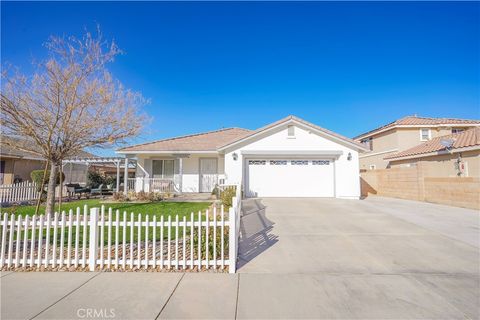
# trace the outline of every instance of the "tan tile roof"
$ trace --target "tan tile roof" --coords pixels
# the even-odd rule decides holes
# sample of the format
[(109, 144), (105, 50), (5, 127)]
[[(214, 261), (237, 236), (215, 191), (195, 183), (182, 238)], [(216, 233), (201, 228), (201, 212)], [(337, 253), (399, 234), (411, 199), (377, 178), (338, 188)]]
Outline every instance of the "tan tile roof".
[(269, 129), (287, 121), (292, 120), (302, 123), (307, 126), (312, 127), (318, 130), (327, 134), (335, 137), (339, 139), (355, 145), (362, 149), (366, 149), (364, 145), (347, 137), (341, 135), (329, 130), (314, 124), (292, 115), (291, 115), (282, 119), (253, 131), (243, 137), (241, 137), (221, 147), (224, 147), (231, 144), (248, 137)]
[(361, 137), (368, 136), (379, 131), (390, 128), (393, 128), (397, 126), (411, 126), (424, 125), (428, 126), (430, 125), (434, 126), (443, 125), (453, 125), (451, 124), (460, 125), (464, 124), (467, 125), (480, 125), (480, 120), (463, 119), (449, 118), (433, 118), (413, 116), (407, 116), (397, 120), (362, 134), (358, 135), (353, 139), (357, 139)]
[(166, 139), (130, 146), (118, 150), (119, 152), (144, 151), (216, 151), (219, 147), (232, 141), (245, 136), (252, 132), (251, 130), (240, 128), (227, 128), (219, 130), (183, 136)]
[(445, 147), (441, 144), (441, 140), (451, 139), (455, 141), (453, 144), (452, 149), (456, 149), (474, 146), (480, 146), (480, 127), (476, 127), (462, 132), (449, 135), (445, 136), (437, 137), (431, 140), (406, 150), (395, 154), (389, 155), (383, 159), (394, 159), (398, 158), (409, 157), (431, 153), (445, 150)]

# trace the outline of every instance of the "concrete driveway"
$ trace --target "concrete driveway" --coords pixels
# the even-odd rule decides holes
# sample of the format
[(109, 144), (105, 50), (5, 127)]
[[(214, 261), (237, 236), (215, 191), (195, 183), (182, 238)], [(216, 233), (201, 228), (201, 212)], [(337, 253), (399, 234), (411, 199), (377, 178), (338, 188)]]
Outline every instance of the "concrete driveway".
[(418, 202), (380, 198), (370, 198), (362, 201), (330, 199), (252, 199), (245, 201), (241, 229), (243, 237), (240, 247), (240, 267), (237, 274), (191, 273), (1, 273), (1, 319), (171, 319), (367, 319), (478, 319), (480, 305), (479, 248), (479, 215), (476, 211)]
[(479, 249), (479, 215), (477, 211), (418, 202), (383, 198), (370, 198), (363, 201), (331, 199), (252, 199), (245, 202), (241, 229), (244, 236), (240, 246), (240, 279), (238, 314), (240, 318), (357, 318), (409, 318), (426, 319), (467, 318), (478, 319), (480, 306)]

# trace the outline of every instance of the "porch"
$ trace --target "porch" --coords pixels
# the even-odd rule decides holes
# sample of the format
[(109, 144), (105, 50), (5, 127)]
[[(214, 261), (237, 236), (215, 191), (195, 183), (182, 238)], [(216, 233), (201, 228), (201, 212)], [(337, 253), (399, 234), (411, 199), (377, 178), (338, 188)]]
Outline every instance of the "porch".
[(217, 154), (210, 153), (192, 154), (173, 154), (137, 154), (135, 178), (130, 178), (126, 183), (128, 191), (141, 192), (139, 191), (149, 192), (172, 193), (176, 194), (189, 193), (199, 193), (210, 194), (218, 184), (223, 184), (225, 179), (224, 168), (224, 157)]

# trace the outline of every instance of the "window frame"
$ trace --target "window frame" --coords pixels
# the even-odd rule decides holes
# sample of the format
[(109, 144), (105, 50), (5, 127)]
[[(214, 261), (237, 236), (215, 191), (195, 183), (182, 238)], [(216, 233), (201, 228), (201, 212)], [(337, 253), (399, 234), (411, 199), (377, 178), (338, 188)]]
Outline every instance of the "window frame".
[[(427, 141), (431, 140), (431, 129), (429, 128), (421, 128), (419, 131), (420, 137), (420, 141)], [(423, 131), (426, 130), (427, 130), (427, 137), (428, 138), (424, 139)]]
[(360, 143), (361, 142), (364, 145), (371, 151), (373, 151), (373, 139), (372, 137), (368, 137), (368, 138), (361, 139)]
[(287, 138), (292, 139), (294, 139), (296, 137), (295, 134), (295, 126), (293, 125), (288, 125), (287, 128)]
[[(173, 180), (175, 175), (175, 160), (173, 159), (152, 159), (152, 176), (153, 178), (162, 179), (168, 179)], [(173, 165), (172, 168), (172, 172), (171, 176), (166, 176), (165, 171), (165, 162), (168, 161), (172, 161)], [(159, 174), (154, 173), (154, 161), (161, 161), (161, 177), (158, 177)]]

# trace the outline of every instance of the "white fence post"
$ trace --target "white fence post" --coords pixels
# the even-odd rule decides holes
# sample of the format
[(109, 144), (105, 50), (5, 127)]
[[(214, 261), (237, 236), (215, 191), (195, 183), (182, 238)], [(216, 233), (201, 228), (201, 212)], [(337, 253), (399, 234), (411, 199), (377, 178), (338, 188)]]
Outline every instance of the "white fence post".
[(236, 233), (236, 211), (234, 207), (236, 203), (236, 199), (235, 196), (232, 200), (232, 202), (233, 206), (229, 208), (229, 263), (230, 261), (229, 268), (229, 273), (235, 273), (236, 271), (236, 260), (237, 256), (236, 249), (236, 243), (238, 240)]
[(99, 208), (91, 208), (90, 211), (89, 236), (89, 271), (95, 271), (97, 257), (98, 235), (98, 222)]

